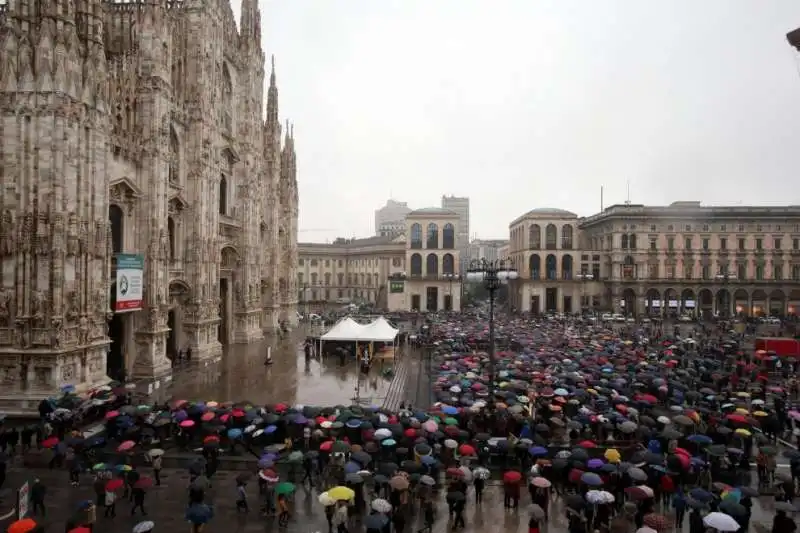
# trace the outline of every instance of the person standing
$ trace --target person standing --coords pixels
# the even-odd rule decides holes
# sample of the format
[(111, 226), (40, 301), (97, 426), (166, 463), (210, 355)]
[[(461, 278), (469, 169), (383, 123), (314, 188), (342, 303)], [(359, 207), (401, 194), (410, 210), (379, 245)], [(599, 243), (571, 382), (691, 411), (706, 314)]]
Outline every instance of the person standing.
[(246, 488), (246, 484), (242, 481), (237, 481), (236, 492), (236, 504), (237, 512), (243, 512), (247, 513), (249, 509), (247, 499)]
[(104, 498), (105, 509), (104, 516), (107, 518), (112, 518), (112, 519), (116, 517), (116, 505), (117, 497), (116, 493), (112, 490), (105, 490), (105, 500)]
[(32, 508), (31, 513), (35, 517), (40, 510), (42, 516), (46, 516), (46, 510), (44, 502), (47, 490), (45, 485), (37, 477), (31, 487), (30, 492), (30, 499)]
[(278, 521), (279, 527), (286, 528), (288, 524), (290, 517), (290, 507), (288, 497), (284, 494), (280, 494), (278, 498), (278, 504), (279, 512)]
[(132, 497), (133, 505), (131, 509), (131, 516), (135, 515), (137, 508), (141, 510), (142, 515), (146, 516), (147, 513), (144, 507), (145, 491), (142, 487), (138, 486), (134, 486), (132, 489)]
[(157, 455), (152, 458), (152, 465), (154, 478), (156, 486), (160, 486), (161, 482), (160, 475), (162, 467), (162, 455)]

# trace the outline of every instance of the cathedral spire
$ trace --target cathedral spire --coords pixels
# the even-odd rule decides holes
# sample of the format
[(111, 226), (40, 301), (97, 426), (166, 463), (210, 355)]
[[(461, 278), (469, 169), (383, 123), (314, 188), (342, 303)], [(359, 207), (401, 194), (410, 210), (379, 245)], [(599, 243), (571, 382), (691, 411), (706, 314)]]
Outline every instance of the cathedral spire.
[(258, 4), (258, 0), (242, 0), (241, 11), (241, 38), (243, 43), (254, 43), (260, 50), (261, 42), (261, 16)]

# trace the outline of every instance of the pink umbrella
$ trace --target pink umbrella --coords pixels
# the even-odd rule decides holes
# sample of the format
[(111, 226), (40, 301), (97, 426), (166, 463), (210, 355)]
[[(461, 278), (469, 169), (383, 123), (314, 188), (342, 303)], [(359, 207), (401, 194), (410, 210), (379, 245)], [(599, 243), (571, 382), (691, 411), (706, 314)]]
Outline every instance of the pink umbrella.
[(185, 420), (179, 423), (180, 427), (186, 428), (193, 427), (195, 424), (196, 423), (192, 420)]
[(129, 440), (123, 442), (118, 446), (117, 450), (118, 452), (122, 452), (127, 451), (133, 448), (136, 444), (134, 441)]

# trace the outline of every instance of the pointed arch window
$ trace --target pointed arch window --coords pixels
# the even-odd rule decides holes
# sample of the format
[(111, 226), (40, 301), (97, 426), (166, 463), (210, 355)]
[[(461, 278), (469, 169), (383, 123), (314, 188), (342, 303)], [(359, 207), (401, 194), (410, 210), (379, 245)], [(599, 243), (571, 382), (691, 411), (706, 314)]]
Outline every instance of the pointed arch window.
[(123, 253), (124, 239), (124, 211), (118, 206), (113, 204), (109, 206), (109, 221), (111, 228), (111, 238), (112, 254)]
[(167, 217), (167, 224), (169, 247), (169, 259), (173, 261), (175, 260), (177, 255), (176, 250), (176, 231), (174, 219), (171, 217)]
[(218, 194), (219, 194), (218, 200), (219, 202), (219, 213), (222, 215), (228, 215), (228, 182), (226, 177), (223, 173), (220, 177), (219, 188)]

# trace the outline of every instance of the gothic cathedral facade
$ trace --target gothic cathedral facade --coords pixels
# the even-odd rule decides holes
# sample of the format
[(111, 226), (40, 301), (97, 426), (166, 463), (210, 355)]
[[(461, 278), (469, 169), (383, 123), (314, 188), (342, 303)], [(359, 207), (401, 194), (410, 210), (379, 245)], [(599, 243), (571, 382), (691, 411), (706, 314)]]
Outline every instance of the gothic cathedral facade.
[[(193, 361), (220, 356), (224, 344), (256, 342), (285, 323), (296, 323), (298, 190), (294, 135), (288, 124), (283, 132), (278, 115), (278, 92), (273, 61), (264, 107), (265, 67), (258, 0), (243, 0), (240, 30), (227, 0), (137, 0), (125, 3), (102, 0), (0, 0), (0, 297), (0, 410), (28, 409), (66, 384), (82, 389), (106, 383), (111, 375), (156, 380), (171, 373), (170, 355), (190, 349)], [(121, 253), (143, 257), (141, 305), (129, 312), (115, 312), (116, 265)]]

